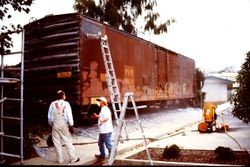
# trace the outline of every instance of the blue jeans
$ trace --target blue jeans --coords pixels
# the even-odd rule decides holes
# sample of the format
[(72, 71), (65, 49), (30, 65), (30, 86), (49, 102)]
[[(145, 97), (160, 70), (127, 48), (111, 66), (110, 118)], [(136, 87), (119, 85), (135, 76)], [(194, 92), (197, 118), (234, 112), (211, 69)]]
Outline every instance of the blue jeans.
[(110, 132), (111, 133), (99, 134), (98, 144), (100, 153), (100, 155), (103, 157), (105, 157), (105, 152), (104, 143), (105, 145), (108, 150), (110, 156), (110, 154), (112, 149), (111, 136), (112, 133)]

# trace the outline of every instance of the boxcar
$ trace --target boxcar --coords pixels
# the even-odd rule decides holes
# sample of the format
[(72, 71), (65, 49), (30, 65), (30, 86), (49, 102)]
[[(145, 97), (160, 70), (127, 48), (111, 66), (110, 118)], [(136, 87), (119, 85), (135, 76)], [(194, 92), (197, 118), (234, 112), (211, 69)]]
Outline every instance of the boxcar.
[(100, 96), (104, 96), (109, 100), (109, 93), (106, 82), (106, 73), (102, 56), (99, 40), (87, 34), (100, 34), (107, 35), (114, 67), (121, 95), (122, 96), (127, 91), (133, 92), (135, 100), (138, 104), (147, 104), (148, 108), (155, 106), (157, 101), (162, 105), (167, 106), (181, 104), (189, 104), (195, 97), (195, 64), (194, 60), (150, 42), (105, 24), (103, 24), (85, 16), (80, 15), (76, 13), (69, 13), (71, 14), (53, 15), (48, 16), (32, 22), (24, 26), (25, 32), (25, 43), (24, 66), (25, 70), (24, 77), (24, 93), (26, 109), (31, 111), (40, 110), (46, 116), (47, 107), (54, 98), (55, 92), (60, 89), (65, 90), (67, 99), (73, 107), (73, 113), (78, 118), (84, 119), (93, 109), (92, 105), (95, 98)]

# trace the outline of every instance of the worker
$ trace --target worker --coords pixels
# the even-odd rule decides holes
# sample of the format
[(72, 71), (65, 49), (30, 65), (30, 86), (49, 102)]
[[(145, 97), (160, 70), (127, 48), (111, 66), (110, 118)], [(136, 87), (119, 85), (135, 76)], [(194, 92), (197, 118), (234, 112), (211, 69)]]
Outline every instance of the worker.
[(104, 97), (99, 97), (101, 98), (97, 98), (97, 104), (101, 109), (100, 113), (98, 114), (94, 113), (94, 117), (98, 118), (99, 134), (98, 144), (100, 153), (95, 155), (96, 158), (104, 159), (105, 157), (105, 150), (104, 143), (109, 153), (109, 157), (112, 149), (111, 136), (113, 131), (113, 127), (112, 122), (111, 112), (107, 105), (107, 99)]
[(63, 151), (62, 146), (62, 141), (64, 145), (65, 144), (68, 154), (70, 158), (70, 162), (73, 163), (77, 162), (80, 160), (75, 154), (75, 148), (73, 145), (73, 141), (71, 133), (73, 133), (73, 127), (74, 123), (72, 114), (72, 110), (70, 105), (69, 102), (65, 101), (66, 97), (65, 93), (62, 89), (57, 92), (57, 100), (53, 101), (50, 105), (48, 112), (48, 122), (51, 127), (52, 125), (52, 139), (54, 144), (57, 157), (57, 161), (60, 163), (64, 163)]

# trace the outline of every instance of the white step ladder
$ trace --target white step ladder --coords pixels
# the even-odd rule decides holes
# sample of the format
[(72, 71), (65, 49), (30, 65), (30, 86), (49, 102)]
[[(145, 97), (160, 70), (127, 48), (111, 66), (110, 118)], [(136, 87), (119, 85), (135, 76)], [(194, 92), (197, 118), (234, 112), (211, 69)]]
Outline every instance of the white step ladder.
[(147, 146), (147, 142), (145, 136), (142, 125), (141, 126), (141, 121), (139, 120), (139, 116), (137, 111), (137, 107), (134, 100), (132, 92), (128, 92), (126, 93), (125, 93), (122, 107), (121, 112), (119, 118), (117, 122), (117, 126), (115, 127), (114, 134), (114, 140), (112, 149), (110, 155), (108, 163), (108, 165), (112, 165), (114, 161), (116, 155), (117, 149), (119, 142), (120, 137), (122, 128), (124, 124), (124, 120), (128, 103), (129, 97), (133, 105), (134, 113), (135, 111), (136, 120), (138, 121), (140, 128), (146, 150), (148, 157), (149, 160), (151, 165), (153, 165), (153, 163)]
[[(114, 68), (110, 51), (108, 42), (107, 35), (104, 35), (104, 36), (100, 38), (100, 44), (102, 52), (104, 63), (106, 71), (106, 76), (107, 84), (110, 95), (110, 99), (114, 113), (116, 121), (118, 120), (118, 114), (116, 114), (121, 112), (121, 100), (120, 93), (116, 77)], [(126, 138), (128, 141), (128, 135), (126, 125), (124, 126), (126, 133)], [(124, 123), (125, 125), (125, 122)]]

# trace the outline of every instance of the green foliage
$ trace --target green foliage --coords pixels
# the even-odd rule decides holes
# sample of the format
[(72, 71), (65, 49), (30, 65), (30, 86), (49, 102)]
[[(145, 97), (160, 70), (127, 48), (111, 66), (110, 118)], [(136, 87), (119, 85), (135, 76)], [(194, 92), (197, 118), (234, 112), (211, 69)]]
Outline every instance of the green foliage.
[(173, 158), (178, 156), (180, 152), (180, 148), (175, 144), (171, 145), (170, 147), (166, 146), (164, 149), (163, 156), (163, 158)]
[(142, 29), (146, 31), (152, 32), (155, 34), (159, 34), (167, 32), (167, 28), (170, 24), (175, 22), (175, 19), (168, 20), (164, 23), (158, 24), (157, 23), (159, 17), (159, 13), (153, 11), (155, 5), (157, 5), (156, 0), (149, 0), (151, 1), (145, 0), (100, 0), (97, 5), (95, 0), (75, 0), (74, 8), (78, 13), (86, 15), (99, 21), (113, 26), (135, 35), (140, 31), (136, 27), (136, 21), (139, 16), (144, 17), (145, 24)]
[[(11, 7), (15, 12), (22, 12), (29, 13), (30, 10), (29, 7), (32, 3), (32, 0), (1, 0), (0, 7), (0, 18), (3, 22), (5, 18), (6, 19), (9, 19), (13, 16), (10, 14), (11, 10), (10, 12)], [(12, 39), (10, 35), (13, 33), (18, 33), (22, 31), (22, 27), (20, 24), (16, 23), (14, 24), (6, 25), (2, 25), (1, 23), (0, 42), (0, 54), (5, 54), (10, 52), (10, 48), (14, 46), (13, 45)]]
[(218, 154), (216, 156), (216, 158), (223, 160), (227, 160), (235, 158), (234, 157), (234, 153), (232, 149), (228, 147), (224, 147), (221, 146), (217, 147), (214, 151), (214, 153)]
[(238, 90), (237, 88), (236, 94), (232, 96), (232, 100), (230, 101), (234, 104), (234, 108), (232, 112), (234, 116), (235, 116), (244, 122), (248, 124), (250, 121), (250, 79), (250, 50), (246, 55), (245, 62), (242, 64), (241, 69), (238, 73), (237, 78), (236, 76), (236, 81), (239, 85)]
[(204, 74), (200, 71), (201, 70), (197, 68), (196, 71), (196, 84), (194, 86), (196, 100), (195, 104), (196, 102), (196, 105), (202, 106), (202, 104), (205, 98), (205, 92), (202, 92), (202, 88), (204, 85), (205, 78)]

